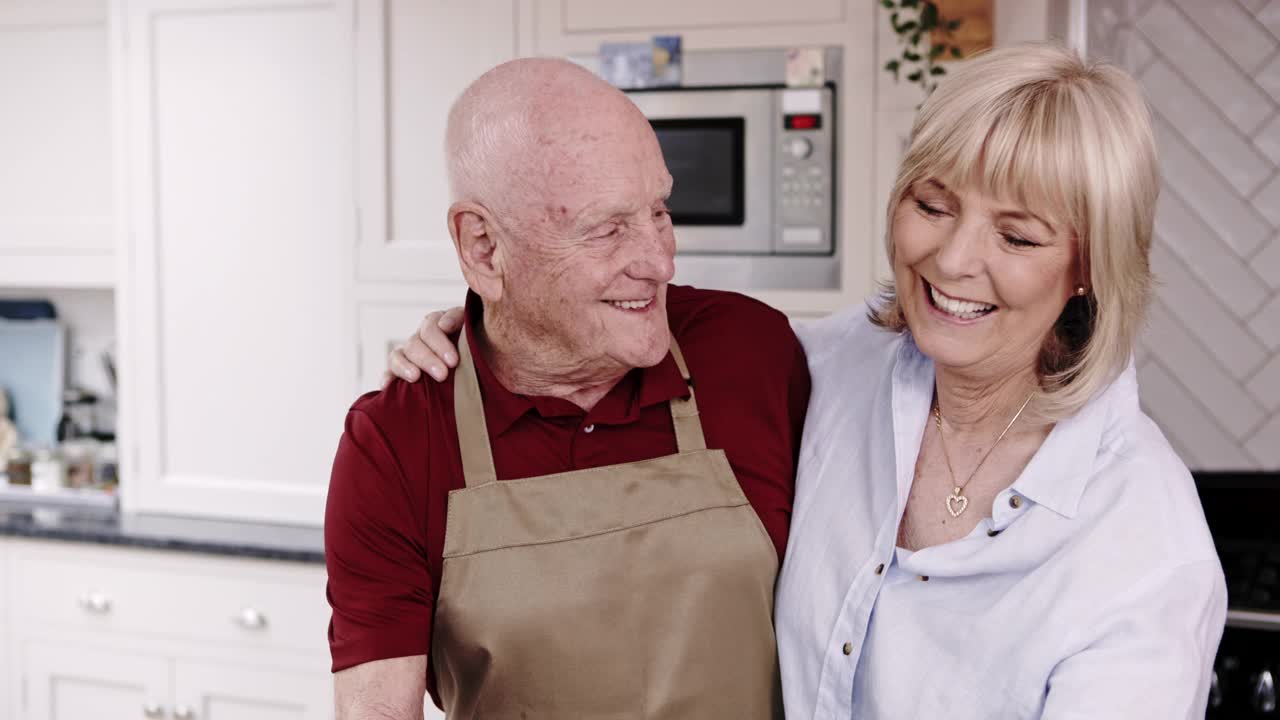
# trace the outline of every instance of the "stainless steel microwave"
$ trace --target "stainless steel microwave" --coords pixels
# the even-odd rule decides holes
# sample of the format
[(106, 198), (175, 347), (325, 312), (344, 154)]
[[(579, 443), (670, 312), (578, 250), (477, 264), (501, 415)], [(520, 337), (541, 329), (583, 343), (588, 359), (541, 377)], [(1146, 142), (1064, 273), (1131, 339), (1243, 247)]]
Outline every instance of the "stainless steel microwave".
[(682, 87), (627, 90), (629, 96), (651, 121), (675, 181), (670, 204), (675, 225), (678, 256), (676, 281), (707, 287), (741, 290), (837, 289), (840, 277), (839, 126), (837, 114), (842, 49), (824, 48), (823, 79), (808, 88), (787, 86), (785, 49), (685, 52)]

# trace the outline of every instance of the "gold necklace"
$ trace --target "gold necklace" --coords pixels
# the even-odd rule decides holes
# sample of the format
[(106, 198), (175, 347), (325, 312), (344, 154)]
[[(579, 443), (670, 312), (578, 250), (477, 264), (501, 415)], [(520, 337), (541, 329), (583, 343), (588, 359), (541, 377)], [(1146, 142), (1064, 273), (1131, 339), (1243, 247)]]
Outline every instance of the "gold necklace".
[(994, 449), (1000, 442), (1020, 416), (1034, 396), (1034, 391), (1022, 405), (992, 445), (983, 456), (963, 484), (956, 485), (954, 469), (951, 464), (945, 441), (939, 403), (935, 397), (933, 412), (945, 459), (954, 488), (952, 493), (946, 498), (946, 508), (953, 518), (958, 518), (965, 510), (969, 503), (968, 498), (963, 495), (963, 489), (973, 478)]

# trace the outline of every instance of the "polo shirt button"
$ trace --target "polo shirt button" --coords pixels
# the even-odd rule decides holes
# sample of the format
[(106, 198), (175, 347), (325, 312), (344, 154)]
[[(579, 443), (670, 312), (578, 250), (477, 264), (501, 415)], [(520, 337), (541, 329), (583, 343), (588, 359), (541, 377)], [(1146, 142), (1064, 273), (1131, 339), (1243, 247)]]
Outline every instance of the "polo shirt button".
[(1009, 504), (1012, 508), (1016, 509), (1021, 507), (1022, 503), (1022, 498), (1018, 495), (1012, 495), (1009, 500)]
[(882, 562), (875, 569), (875, 574), (880, 575), (883, 573), (885, 566)]
[(591, 433), (593, 432), (595, 427), (593, 423), (584, 427), (583, 430), (586, 433)]
[(851, 643), (845, 642), (842, 649), (844, 655), (848, 656), (852, 654), (853, 647)]

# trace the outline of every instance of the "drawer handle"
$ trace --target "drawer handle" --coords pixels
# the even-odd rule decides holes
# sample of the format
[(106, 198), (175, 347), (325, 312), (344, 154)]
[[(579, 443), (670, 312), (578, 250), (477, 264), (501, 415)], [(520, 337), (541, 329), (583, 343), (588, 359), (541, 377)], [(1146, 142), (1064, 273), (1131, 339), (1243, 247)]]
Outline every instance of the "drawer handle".
[(267, 625), (267, 617), (263, 613), (252, 607), (245, 607), (232, 619), (241, 627), (247, 630), (252, 630), (256, 631), (265, 629)]
[(91, 592), (79, 598), (78, 602), (81, 608), (88, 612), (100, 615), (108, 613), (111, 608), (111, 601), (102, 592)]
[(173, 717), (177, 720), (194, 720), (195, 716), (195, 712), (190, 707), (183, 705), (179, 705), (174, 708)]
[(143, 715), (147, 718), (162, 718), (164, 714), (163, 708), (159, 703), (149, 702), (143, 705)]

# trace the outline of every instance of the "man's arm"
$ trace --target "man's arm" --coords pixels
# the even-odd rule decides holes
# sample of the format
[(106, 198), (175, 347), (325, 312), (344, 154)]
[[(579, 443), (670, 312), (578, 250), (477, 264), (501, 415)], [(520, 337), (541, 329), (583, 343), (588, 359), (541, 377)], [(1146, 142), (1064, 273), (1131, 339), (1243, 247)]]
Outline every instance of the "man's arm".
[(372, 661), (340, 671), (334, 675), (335, 706), (337, 711), (337, 720), (419, 720), (423, 719), (426, 670), (426, 655), (412, 656)]
[(398, 457), (395, 449), (408, 443), (400, 427), (375, 421), (398, 412), (411, 412), (407, 396), (416, 386), (400, 384), (362, 402), (349, 413), (335, 459), (325, 519), (325, 549), (328, 574), (327, 595), (333, 611), (329, 629), (337, 715), (341, 720), (422, 720), (427, 677), (426, 654), (430, 646), (430, 626), (433, 609), (432, 582), (425, 551), (425, 526), (417, 511), (425, 507), (425, 499), (412, 491), (408, 473), (418, 472), (410, 459)]

